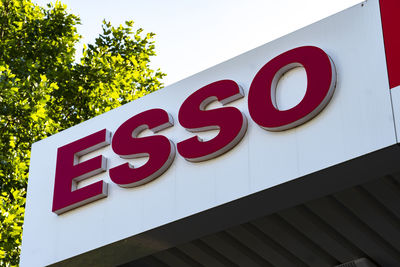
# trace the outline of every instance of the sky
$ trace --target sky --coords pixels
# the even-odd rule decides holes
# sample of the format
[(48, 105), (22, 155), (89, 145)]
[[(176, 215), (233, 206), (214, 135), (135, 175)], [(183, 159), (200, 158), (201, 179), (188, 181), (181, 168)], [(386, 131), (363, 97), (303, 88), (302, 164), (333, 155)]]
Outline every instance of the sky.
[[(151, 67), (158, 68), (167, 75), (163, 80), (164, 84), (168, 85), (250, 50), (361, 2), (360, 0), (229, 0), (112, 0), (62, 0), (68, 7), (69, 11), (79, 16), (82, 24), (77, 29), (83, 38), (77, 46), (77, 57), (81, 56), (83, 43), (92, 43), (101, 31), (101, 23), (104, 18), (115, 26), (122, 24), (127, 20), (134, 20), (136, 28), (143, 28), (145, 32), (154, 32), (157, 57), (152, 57)], [(44, 7), (50, 0), (32, 0), (38, 4)]]

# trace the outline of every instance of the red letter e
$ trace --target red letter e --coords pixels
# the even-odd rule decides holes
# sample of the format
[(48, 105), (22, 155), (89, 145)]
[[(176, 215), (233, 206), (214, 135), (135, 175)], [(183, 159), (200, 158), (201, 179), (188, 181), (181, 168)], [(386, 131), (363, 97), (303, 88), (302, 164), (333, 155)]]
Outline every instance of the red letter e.
[(111, 133), (105, 129), (73, 142), (62, 147), (58, 148), (54, 189), (53, 204), (52, 211), (59, 215), (65, 212), (88, 203), (107, 196), (107, 185), (103, 180), (75, 190), (77, 182), (95, 175), (106, 170), (106, 158), (101, 155), (78, 164), (78, 157), (98, 149), (106, 145), (110, 144)]

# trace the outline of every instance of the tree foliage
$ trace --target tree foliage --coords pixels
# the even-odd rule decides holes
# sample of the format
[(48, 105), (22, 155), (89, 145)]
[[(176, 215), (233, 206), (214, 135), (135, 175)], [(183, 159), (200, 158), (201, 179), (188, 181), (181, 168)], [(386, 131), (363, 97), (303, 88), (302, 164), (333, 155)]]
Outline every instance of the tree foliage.
[(123, 26), (115, 27), (103, 20), (103, 32), (94, 43), (84, 47), (83, 55), (79, 63), (75, 62), (75, 46), (80, 39), (76, 27), (80, 22), (78, 17), (67, 12), (66, 6), (58, 2), (45, 8), (40, 7), (29, 0), (0, 0), (0, 176), (0, 222), (0, 266), (18, 266), (30, 154), (30, 148), (32, 143), (156, 90), (162, 87), (161, 78), (165, 75), (158, 70), (154, 71), (149, 67), (150, 57), (155, 55), (152, 33), (144, 33), (142, 29), (133, 30), (133, 21), (129, 21)]

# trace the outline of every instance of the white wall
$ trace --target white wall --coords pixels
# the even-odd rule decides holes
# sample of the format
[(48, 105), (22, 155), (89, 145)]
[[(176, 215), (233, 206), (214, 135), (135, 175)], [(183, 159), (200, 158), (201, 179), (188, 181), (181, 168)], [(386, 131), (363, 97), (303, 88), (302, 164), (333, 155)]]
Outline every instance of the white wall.
[[(23, 239), (21, 266), (42, 266), (51, 264), (193, 214), (288, 181), (396, 143), (391, 100), (387, 78), (378, 1), (368, 1), (364, 6), (359, 5), (206, 70), (149, 95), (43, 140), (33, 145)], [(121, 188), (111, 182), (107, 172), (99, 175), (95, 179), (102, 179), (109, 184), (109, 197), (59, 215), (51, 212), (57, 148), (92, 133), (105, 128), (113, 132), (130, 117), (149, 108), (163, 108), (175, 118), (175, 127), (160, 132), (176, 143), (193, 135), (181, 127), (177, 121), (178, 109), (187, 96), (204, 85), (222, 79), (232, 79), (244, 86), (246, 97), (230, 104), (244, 112), (249, 120), (248, 132), (243, 139), (234, 149), (215, 159), (200, 163), (189, 163), (178, 155), (168, 171), (152, 182), (135, 188)], [(250, 118), (247, 106), (247, 95), (250, 84), (257, 71), (272, 58), (288, 50), (303, 45), (318, 46), (327, 52), (335, 62), (337, 73), (337, 87), (331, 102), (317, 117), (299, 127), (282, 132), (268, 132), (257, 126)], [(284, 106), (296, 101), (296, 95), (289, 94), (291, 87), (302, 83), (302, 72), (289, 74), (281, 84), (282, 88), (281, 100)], [(109, 169), (126, 161), (117, 157), (108, 146), (88, 156), (102, 154), (108, 158)]]

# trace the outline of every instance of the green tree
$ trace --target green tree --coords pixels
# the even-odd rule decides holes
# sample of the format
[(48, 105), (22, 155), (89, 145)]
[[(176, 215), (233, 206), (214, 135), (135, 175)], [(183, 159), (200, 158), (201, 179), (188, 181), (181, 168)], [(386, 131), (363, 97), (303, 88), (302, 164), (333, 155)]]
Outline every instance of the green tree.
[(125, 26), (114, 27), (104, 20), (102, 27), (104, 32), (93, 43), (84, 47), (83, 55), (79, 63), (75, 62), (75, 46), (80, 39), (75, 26), (80, 23), (78, 16), (67, 13), (66, 6), (58, 2), (45, 8), (40, 7), (29, 0), (0, 0), (0, 157), (0, 222), (0, 266), (18, 266), (31, 144), (41, 139), (163, 87), (161, 81), (164, 74), (158, 70), (154, 71), (149, 67), (150, 57), (155, 55), (153, 40), (154, 33), (144, 33), (142, 29), (133, 30), (133, 21), (126, 22)]

